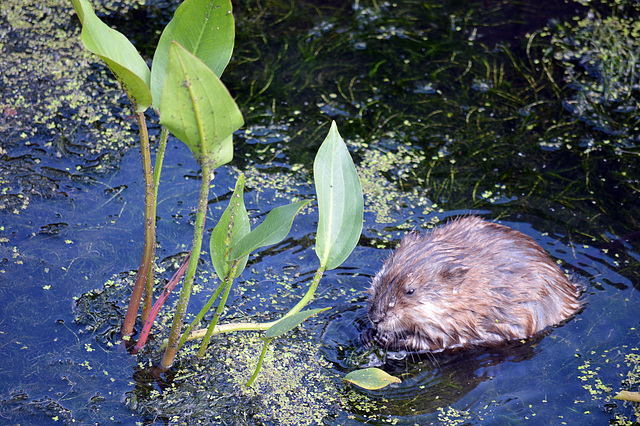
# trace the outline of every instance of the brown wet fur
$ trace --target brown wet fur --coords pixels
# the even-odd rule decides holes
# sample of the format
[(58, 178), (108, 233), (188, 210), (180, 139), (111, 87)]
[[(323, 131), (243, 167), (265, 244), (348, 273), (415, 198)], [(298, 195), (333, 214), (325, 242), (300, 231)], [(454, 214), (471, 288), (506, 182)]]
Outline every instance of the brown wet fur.
[(510, 340), (527, 338), (549, 327), (565, 321), (579, 310), (579, 291), (544, 250), (532, 238), (510, 228), (471, 216), (454, 220), (423, 235), (413, 232), (406, 236), (372, 281), (368, 315), (375, 329), (364, 330), (362, 340), (368, 345), (373, 341), (381, 347), (397, 350), (420, 351), (439, 351), (447, 349), (499, 345)]

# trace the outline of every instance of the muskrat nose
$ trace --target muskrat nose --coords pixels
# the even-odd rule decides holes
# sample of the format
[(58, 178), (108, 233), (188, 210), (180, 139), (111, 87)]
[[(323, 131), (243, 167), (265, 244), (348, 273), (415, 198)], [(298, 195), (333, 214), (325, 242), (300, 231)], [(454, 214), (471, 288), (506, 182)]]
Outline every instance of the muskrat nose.
[(371, 322), (375, 325), (376, 325), (381, 322), (384, 318), (384, 313), (374, 310), (369, 310), (368, 315), (369, 318)]

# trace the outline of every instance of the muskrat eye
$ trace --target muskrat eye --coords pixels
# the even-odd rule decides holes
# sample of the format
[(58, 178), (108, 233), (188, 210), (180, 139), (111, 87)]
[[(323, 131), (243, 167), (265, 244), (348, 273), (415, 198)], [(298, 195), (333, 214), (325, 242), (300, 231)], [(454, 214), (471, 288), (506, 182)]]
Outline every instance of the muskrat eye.
[(412, 295), (414, 293), (414, 289), (412, 289), (414, 288), (410, 289), (406, 291), (406, 295)]

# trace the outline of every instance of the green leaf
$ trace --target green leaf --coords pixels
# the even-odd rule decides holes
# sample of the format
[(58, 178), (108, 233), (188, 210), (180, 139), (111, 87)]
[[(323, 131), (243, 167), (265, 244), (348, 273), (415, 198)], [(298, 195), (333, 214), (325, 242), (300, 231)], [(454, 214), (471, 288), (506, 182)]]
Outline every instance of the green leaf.
[(151, 89), (154, 107), (160, 110), (162, 93), (166, 69), (168, 64), (171, 42), (176, 41), (195, 56), (202, 60), (219, 78), (231, 58), (234, 45), (235, 29), (231, 0), (186, 0), (177, 9), (173, 18), (165, 28), (161, 36), (153, 58), (151, 74)]
[(150, 71), (144, 60), (131, 43), (123, 34), (109, 27), (98, 18), (89, 2), (85, 0), (72, 0), (74, 7), (83, 26), (81, 36), (84, 46), (103, 60), (122, 84), (137, 112), (143, 112), (151, 105), (152, 101), (150, 87)]
[(308, 318), (319, 313), (329, 309), (329, 307), (325, 308), (321, 308), (303, 311), (297, 313), (283, 318), (266, 330), (264, 338), (268, 339), (277, 337), (293, 329), (298, 326)]
[(232, 134), (243, 125), (242, 115), (237, 105), (222, 82), (209, 67), (174, 40), (171, 44), (168, 64), (165, 77), (160, 112), (160, 122), (188, 146), (194, 156), (200, 163), (207, 162), (208, 168), (212, 171), (216, 168), (231, 161), (233, 155)]
[(332, 122), (328, 135), (319, 149), (314, 162), (314, 181), (318, 198), (319, 214), (319, 219), (315, 251), (321, 263), (328, 271), (337, 267), (351, 254), (360, 237), (362, 229), (364, 204), (361, 185), (354, 164), (343, 140), (338, 132), (336, 124)]
[(354, 371), (347, 374), (343, 379), (360, 387), (371, 390), (381, 389), (392, 383), (401, 383), (400, 379), (389, 374), (377, 368), (368, 368)]
[(275, 208), (269, 212), (264, 221), (250, 233), (240, 240), (232, 249), (230, 258), (235, 259), (240, 258), (249, 254), (258, 248), (275, 244), (281, 241), (288, 235), (294, 218), (302, 208), (311, 202), (311, 200), (304, 200), (299, 202)]
[(623, 390), (621, 390), (618, 394), (613, 397), (613, 399), (629, 401), (636, 402), (640, 402), (640, 394), (639, 392), (635, 392)]
[[(213, 265), (217, 275), (222, 280), (227, 275), (231, 268), (231, 264), (234, 259), (231, 259), (229, 255), (231, 247), (240, 239), (246, 235), (251, 231), (250, 223), (247, 211), (245, 207), (243, 196), (244, 182), (244, 176), (242, 173), (237, 180), (234, 192), (228, 205), (214, 229), (210, 239), (210, 251)], [(240, 262), (236, 270), (235, 279), (244, 270), (249, 256), (245, 256)]]

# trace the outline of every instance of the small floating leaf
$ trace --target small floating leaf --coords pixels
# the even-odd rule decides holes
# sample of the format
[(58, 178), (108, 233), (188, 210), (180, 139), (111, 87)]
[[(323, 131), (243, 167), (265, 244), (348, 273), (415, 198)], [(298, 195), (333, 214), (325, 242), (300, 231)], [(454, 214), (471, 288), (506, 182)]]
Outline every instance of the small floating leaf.
[(240, 240), (234, 245), (230, 255), (231, 260), (243, 257), (249, 254), (257, 248), (275, 244), (283, 240), (288, 234), (291, 228), (293, 220), (300, 210), (305, 206), (311, 202), (311, 200), (304, 200), (299, 202), (277, 207), (270, 211), (263, 222), (247, 235)]
[(616, 399), (635, 402), (640, 402), (640, 393), (638, 392), (624, 391), (625, 390), (621, 391), (618, 394), (612, 398)]
[(264, 337), (268, 339), (279, 336), (293, 329), (310, 317), (316, 314), (324, 311), (330, 309), (329, 307), (325, 308), (321, 308), (303, 311), (283, 318), (266, 330)]
[(380, 369), (376, 368), (367, 368), (365, 369), (353, 371), (347, 374), (343, 379), (365, 389), (374, 390), (383, 388), (392, 383), (401, 383), (400, 379), (391, 375)]

